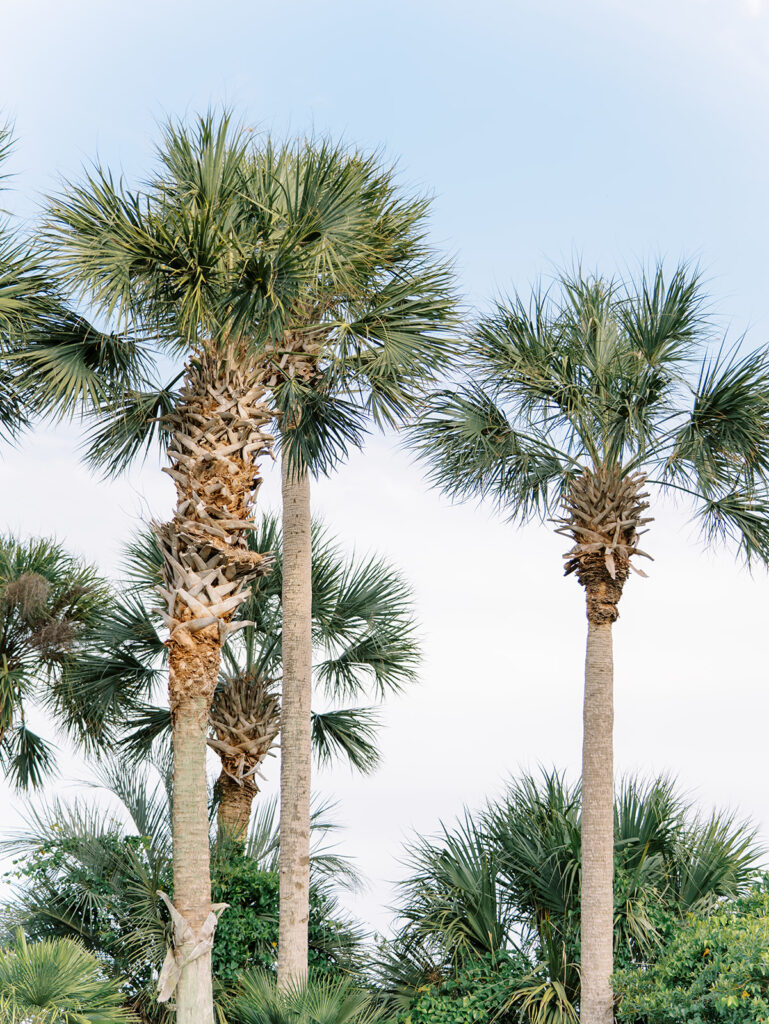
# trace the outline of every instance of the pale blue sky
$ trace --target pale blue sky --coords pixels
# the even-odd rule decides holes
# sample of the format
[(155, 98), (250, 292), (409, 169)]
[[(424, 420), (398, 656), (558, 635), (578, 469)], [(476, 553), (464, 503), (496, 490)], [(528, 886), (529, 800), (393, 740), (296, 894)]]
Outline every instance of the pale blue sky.
[[(251, 125), (277, 133), (331, 132), (399, 159), (406, 179), (435, 192), (434, 239), (456, 255), (463, 289), (470, 303), (482, 304), (499, 289), (520, 288), (576, 255), (607, 272), (661, 256), (699, 258), (706, 270), (715, 307), (735, 336), (748, 328), (752, 344), (769, 341), (769, 142), (769, 14), (762, 0), (573, 0), (358, 2), (183, 2), (179, 0), (20, 0), (3, 6), (0, 109), (17, 122), (16, 192), (2, 201), (29, 217), (36, 195), (96, 156), (134, 178), (147, 168), (157, 120), (226, 103)], [(388, 439), (376, 439), (336, 477), (318, 486), (314, 505), (348, 544), (395, 559), (415, 582), (426, 653), (422, 686), (388, 707), (384, 767), (369, 781), (323, 772), (318, 787), (339, 797), (346, 843), (375, 883), (355, 907), (367, 921), (384, 928), (403, 835), (411, 826), (424, 833), (498, 787), (520, 765), (552, 764), (578, 770), (585, 609), (579, 587), (560, 576), (562, 543), (545, 527), (516, 532), (486, 511), (452, 507), (433, 493)], [(677, 510), (660, 509), (648, 541), (657, 557), (648, 580), (629, 583), (617, 629), (617, 770), (671, 771), (705, 804), (724, 803), (752, 816), (769, 839), (765, 722), (769, 716), (769, 582), (748, 578), (723, 554), (702, 555)], [(74, 428), (40, 429), (0, 460), (0, 523), (21, 533), (52, 533), (107, 570), (114, 568), (121, 542), (142, 516), (168, 517), (172, 488), (152, 462), (117, 483), (99, 484), (78, 464)], [(25, 803), (0, 790), (0, 821), (17, 822)], [(263, 497), (276, 506), (279, 489), (270, 476)], [(70, 760), (69, 775), (85, 770)]]

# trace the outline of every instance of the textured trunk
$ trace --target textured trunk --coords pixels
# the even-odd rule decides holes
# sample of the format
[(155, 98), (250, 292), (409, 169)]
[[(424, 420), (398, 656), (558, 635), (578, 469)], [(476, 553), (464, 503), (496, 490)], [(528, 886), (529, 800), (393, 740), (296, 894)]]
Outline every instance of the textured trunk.
[(247, 840), (252, 804), (258, 790), (256, 785), (250, 779), (246, 779), (240, 784), (222, 769), (217, 784), (217, 788), (219, 800), (217, 821), (220, 838), (228, 837), (242, 843)]
[(219, 908), (211, 905), (206, 764), (209, 713), (216, 688), (222, 644), (233, 628), (231, 617), (247, 595), (247, 584), (270, 567), (270, 560), (248, 549), (246, 538), (251, 525), (254, 496), (259, 483), (256, 460), (269, 450), (271, 438), (262, 431), (271, 416), (263, 402), (264, 386), (243, 355), (233, 349), (200, 356), (189, 364), (179, 406), (166, 422), (171, 435), (168, 472), (176, 483), (177, 503), (173, 521), (155, 527), (163, 559), (164, 586), (158, 588), (166, 607), (164, 619), (169, 631), (169, 699), (173, 729), (174, 763), (173, 837), (174, 901), (169, 907), (174, 927), (174, 943), (160, 972), (158, 1001), (165, 1002), (176, 994), (176, 1024), (214, 1024), (211, 969), (211, 952)]
[(293, 473), (283, 460), (283, 637), (282, 642), (283, 676), (281, 731), (280, 864), (280, 912), (278, 982), (282, 988), (301, 981), (307, 974), (310, 861), (311, 716), (312, 652), (311, 625), (311, 556), (310, 482), (307, 472)]
[(611, 1024), (613, 1017), (611, 978), (613, 970), (613, 869), (614, 847), (613, 772), (613, 676), (612, 621), (604, 617), (596, 621), (589, 617), (585, 675), (582, 781), (582, 877), (581, 900), (581, 1024)]
[[(173, 828), (174, 906), (192, 928), (185, 932), (176, 950), (183, 960), (187, 960), (195, 945), (195, 935), (204, 925), (211, 912), (207, 791), (201, 780), (205, 781), (208, 719), (207, 698), (199, 696), (184, 696), (176, 706), (173, 732), (174, 772)], [(214, 1024), (210, 950), (190, 962), (181, 972), (176, 990), (177, 1024)], [(187, 693), (196, 689), (206, 674), (215, 683), (218, 670), (218, 652), (209, 648), (202, 658), (172, 649), (170, 666), (171, 688)]]

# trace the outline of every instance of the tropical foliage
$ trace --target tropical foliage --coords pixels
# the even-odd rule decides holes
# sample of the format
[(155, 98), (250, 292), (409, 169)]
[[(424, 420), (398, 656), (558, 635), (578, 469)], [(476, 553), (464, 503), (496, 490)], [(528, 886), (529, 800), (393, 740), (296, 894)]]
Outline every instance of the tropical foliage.
[(243, 978), (233, 999), (228, 1003), (227, 1013), (230, 1024), (372, 1024), (393, 1022), (392, 1014), (379, 1005), (374, 995), (344, 979), (325, 979), (312, 976), (302, 984), (279, 989), (272, 978), (263, 972), (251, 972)]
[(671, 929), (667, 942), (658, 958), (642, 970), (621, 972), (615, 980), (619, 999), (618, 1020), (640, 1024), (742, 1024), (747, 1021), (764, 1024), (769, 1020), (769, 964), (766, 959), (769, 940), (769, 885), (766, 877), (739, 900), (725, 904), (709, 915), (691, 914), (684, 924)]
[(95, 629), (107, 612), (112, 598), (108, 587), (92, 567), (68, 554), (58, 543), (44, 539), (21, 541), (9, 535), (0, 536), (0, 767), (18, 788), (39, 787), (55, 768), (55, 748), (28, 725), (28, 712), (33, 708), (44, 708), (61, 729), (89, 746), (98, 739), (91, 726), (87, 699), (71, 689), (71, 675), (80, 660), (92, 652)]
[[(164, 1024), (169, 1012), (155, 1001), (157, 978), (170, 936), (168, 916), (159, 892), (173, 893), (171, 866), (170, 792), (167, 766), (137, 770), (127, 777), (117, 764), (101, 772), (103, 790), (110, 795), (114, 811), (84, 799), (68, 804), (57, 800), (29, 812), (26, 829), (2, 843), (2, 853), (14, 856), (13, 901), (3, 909), (3, 924), (10, 937), (21, 926), (30, 939), (73, 938), (96, 956), (111, 978), (118, 980), (124, 1001), (143, 1021)], [(212, 831), (212, 877), (216, 900), (230, 904), (216, 936), (213, 957), (217, 978), (226, 985), (234, 981), (248, 965), (274, 969), (278, 934), (278, 905), (276, 804), (265, 800), (255, 817), (245, 848), (226, 842), (218, 843)], [(360, 879), (349, 861), (329, 848), (327, 840), (336, 828), (324, 804), (313, 810), (312, 898), (310, 940), (312, 964), (321, 972), (355, 973), (361, 965), (361, 934), (340, 911), (335, 893), (340, 886), (357, 887)]]
[(12, 945), (0, 950), (0, 1010), (4, 1024), (129, 1024), (138, 1020), (121, 1005), (123, 1001), (117, 983), (105, 978), (99, 961), (78, 943), (67, 939), (52, 939), (29, 944), (20, 932)]
[[(443, 832), (439, 839), (417, 839), (410, 849), (411, 874), (401, 886), (400, 925), (394, 943), (382, 950), (384, 985), (408, 1008), (426, 984), (445, 998), (447, 984), (460, 994), (469, 968), (499, 981), (499, 971), (516, 976), (497, 1012), (513, 1006), (533, 1018), (562, 1023), (574, 1019), (579, 1003), (579, 934), (581, 851), (580, 790), (555, 772), (538, 777), (526, 776), (511, 784), (505, 797)], [(702, 819), (665, 778), (648, 782), (626, 779), (615, 800), (615, 955), (619, 965), (640, 965), (656, 957), (673, 924), (693, 911), (708, 912), (724, 898), (736, 898), (748, 888), (758, 855), (752, 832), (729, 815), (717, 814)], [(494, 991), (487, 981), (478, 990)]]

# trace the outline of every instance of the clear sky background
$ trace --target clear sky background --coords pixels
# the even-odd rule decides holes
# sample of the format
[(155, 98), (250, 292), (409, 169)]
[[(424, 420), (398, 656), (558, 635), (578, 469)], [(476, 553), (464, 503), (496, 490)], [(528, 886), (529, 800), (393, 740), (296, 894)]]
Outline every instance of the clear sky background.
[[(314, 130), (383, 150), (399, 162), (405, 179), (434, 192), (433, 240), (455, 255), (467, 304), (481, 308), (499, 291), (522, 289), (576, 257), (608, 274), (656, 259), (696, 258), (706, 271), (713, 312), (724, 332), (753, 346), (769, 342), (769, 140), (769, 10), (763, 0), (584, 0), (580, 3), (533, 0), (298, 2), (162, 0), (9, 0), (3, 5), (0, 110), (16, 122), (15, 191), (2, 196), (4, 206), (31, 221), (40, 195), (96, 157), (133, 180), (149, 168), (158, 120), (226, 103), (249, 125), (281, 136)], [(416, 591), (425, 658), (420, 686), (387, 705), (383, 769), (365, 780), (340, 769), (317, 776), (318, 791), (338, 799), (345, 846), (372, 881), (368, 892), (350, 904), (369, 925), (386, 928), (403, 841), (414, 830), (424, 834), (495, 792), (518, 770), (544, 765), (579, 771), (585, 620), (581, 588), (559, 575), (564, 542), (542, 526), (515, 530), (481, 507), (453, 506), (429, 490), (393, 438), (376, 438), (315, 492), (315, 508), (350, 549), (387, 555), (410, 577)], [(683, 508), (659, 507), (646, 547), (656, 556), (648, 580), (630, 580), (616, 631), (616, 748), (618, 771), (670, 772), (703, 808), (726, 806), (754, 820), (769, 845), (769, 657), (769, 586), (763, 572), (751, 578), (723, 551), (703, 553)], [(122, 541), (143, 518), (169, 516), (173, 491), (153, 460), (116, 483), (99, 482), (79, 464), (75, 427), (41, 428), (0, 456), (0, 524), (21, 534), (52, 534), (108, 572), (116, 571)], [(0, 790), (0, 832), (18, 825), (26, 800)], [(88, 769), (68, 755), (63, 778), (51, 789), (73, 795)], [(276, 508), (280, 487), (273, 473), (264, 490), (265, 504)]]

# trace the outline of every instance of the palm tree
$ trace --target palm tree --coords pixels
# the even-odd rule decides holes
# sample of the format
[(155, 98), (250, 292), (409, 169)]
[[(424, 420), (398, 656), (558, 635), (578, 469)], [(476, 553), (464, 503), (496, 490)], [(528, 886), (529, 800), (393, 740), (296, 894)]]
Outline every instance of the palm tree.
[(425, 236), (428, 201), (401, 188), (392, 167), (383, 166), (376, 158), (325, 143), (308, 142), (273, 155), (268, 209), (279, 224), (305, 223), (309, 213), (316, 232), (326, 236), (314, 266), (314, 276), (283, 306), (273, 322), (265, 363), (274, 399), (281, 444), (284, 554), (283, 571), (283, 615), (282, 751), (281, 764), (282, 899), (279, 974), (282, 984), (298, 982), (307, 970), (307, 831), (311, 773), (312, 614), (310, 477), (331, 472), (352, 447), (361, 447), (369, 418), (382, 425), (397, 425), (453, 350), (445, 330), (454, 323), (451, 267), (431, 250)]
[(5, 1024), (116, 1024), (136, 1023), (138, 1019), (121, 1007), (122, 999), (117, 983), (104, 978), (98, 960), (74, 940), (55, 939), (29, 944), (20, 931), (14, 944), (8, 948), (0, 950), (0, 1011)]
[[(264, 429), (277, 414), (285, 440), (286, 494), (286, 544), (283, 715), (284, 921), (281, 940), (286, 978), (306, 967), (307, 826), (310, 742), (310, 522), (305, 499), (298, 516), (292, 515), (294, 482), (299, 496), (307, 492), (306, 466), (318, 471), (361, 440), (366, 412), (387, 423), (399, 415), (448, 346), (438, 333), (451, 307), (449, 268), (433, 257), (422, 237), (426, 202), (396, 195), (392, 170), (379, 168), (375, 159), (323, 143), (303, 142), (291, 146), (255, 145), (250, 135), (208, 115), (193, 127), (167, 126), (159, 154), (160, 169), (143, 189), (132, 192), (100, 168), (50, 204), (50, 234), (62, 279), (85, 296), (93, 308), (125, 329), (146, 356), (158, 349), (187, 359), (182, 390), (179, 373), (167, 383), (127, 387), (106, 398), (90, 439), (90, 461), (116, 473), (156, 438), (166, 445), (178, 498), (175, 519), (156, 530), (164, 552), (169, 655), (169, 689), (177, 757), (175, 871), (177, 908), (191, 926), (177, 950), (182, 969), (178, 1020), (210, 1023), (210, 975), (208, 953), (187, 963), (183, 949), (207, 949), (213, 927), (205, 843), (204, 761), (208, 712), (216, 688), (221, 648), (249, 581), (267, 570), (270, 562), (245, 544), (258, 477), (257, 460), (270, 452), (271, 437)], [(292, 624), (301, 610), (303, 627), (295, 640)]]
[[(131, 191), (100, 167), (49, 204), (49, 237), (61, 279), (102, 317), (133, 338), (148, 367), (145, 382), (106, 395), (90, 440), (91, 461), (116, 473), (159, 436), (165, 447), (177, 495), (174, 518), (155, 527), (164, 558), (163, 598), (168, 634), (169, 691), (175, 756), (174, 845), (174, 895), (179, 924), (175, 938), (178, 1024), (213, 1024), (210, 952), (217, 916), (211, 905), (205, 777), (208, 715), (218, 680), (221, 649), (251, 580), (269, 569), (269, 557), (247, 547), (261, 459), (270, 452), (272, 439), (265, 429), (272, 417), (260, 353), (280, 311), (315, 277), (318, 263), (333, 257), (336, 236), (354, 232), (354, 217), (318, 222), (311, 204), (289, 222), (270, 211), (269, 194), (284, 187), (273, 178), (273, 151), (255, 151), (250, 134), (233, 127), (229, 118), (207, 115), (191, 126), (167, 125), (158, 154), (158, 170), (141, 190)], [(161, 352), (185, 363), (166, 385), (153, 383), (148, 371)]]
[[(382, 560), (346, 557), (320, 524), (313, 524), (313, 629), (314, 675), (317, 689), (338, 706), (312, 715), (314, 753), (320, 764), (342, 756), (355, 769), (366, 773), (378, 767), (379, 753), (375, 744), (377, 719), (374, 708), (343, 706), (365, 694), (380, 698), (413, 680), (419, 656), (410, 590), (402, 577)], [(280, 694), (282, 639), (282, 538), (276, 518), (265, 514), (249, 537), (249, 548), (274, 552), (275, 569), (252, 584), (249, 595), (233, 619), (245, 626), (225, 642), (222, 668), (209, 714), (208, 746), (220, 757), (221, 769), (217, 786), (219, 825), (238, 839), (245, 838), (265, 759), (274, 754), (281, 728)], [(162, 566), (162, 553), (152, 534), (141, 534), (128, 548), (126, 584), (112, 616), (104, 619), (91, 655), (80, 659), (70, 674), (71, 686), (96, 721), (122, 722), (122, 736), (113, 728), (109, 739), (134, 757), (146, 756), (171, 727), (169, 711), (153, 703), (167, 658), (167, 649), (160, 636), (160, 615), (150, 604)]]
[(430, 466), (432, 481), (455, 498), (489, 497), (511, 521), (556, 515), (557, 531), (574, 542), (565, 562), (566, 574), (575, 573), (586, 592), (588, 625), (584, 712), (582, 846), (582, 1020), (587, 1024), (608, 1024), (612, 1014), (612, 898), (613, 681), (612, 626), (634, 556), (651, 557), (639, 547), (652, 493), (669, 492), (691, 502), (708, 539), (731, 537), (747, 557), (766, 554), (769, 537), (769, 504), (761, 482), (769, 468), (769, 363), (765, 354), (709, 353), (705, 345), (709, 337), (697, 275), (679, 267), (667, 282), (660, 267), (634, 286), (577, 273), (561, 277), (553, 292), (498, 303), (494, 312), (480, 320), (468, 345), (466, 378), (453, 390), (432, 395), (414, 429), (411, 442)]
[(54, 747), (29, 727), (27, 716), (30, 706), (42, 707), (52, 713), (56, 724), (88, 746), (96, 738), (80, 702), (69, 686), (70, 675), (80, 659), (93, 654), (92, 642), (94, 630), (108, 612), (111, 596), (108, 586), (90, 566), (66, 553), (60, 545), (46, 538), (21, 541), (9, 535), (0, 536), (0, 767), (18, 788), (39, 787), (55, 767)]
[[(580, 1004), (580, 979), (578, 971), (581, 849), (581, 791), (558, 772), (543, 773), (541, 777), (526, 775), (510, 784), (505, 795), (478, 813), (465, 812), (463, 819), (434, 838), (423, 837), (410, 844), (407, 860), (412, 871), (400, 887), (399, 921), (394, 944), (384, 949), (384, 984), (406, 1004), (422, 984), (440, 981), (462, 966), (485, 957), (494, 960), (512, 949), (527, 966), (506, 999), (524, 1011), (524, 1020), (550, 1019), (556, 1024), (577, 1020), (575, 1008)], [(645, 964), (655, 956), (670, 928), (693, 912), (706, 912), (724, 900), (739, 897), (749, 886), (760, 856), (753, 829), (726, 813), (703, 816), (678, 794), (670, 780), (663, 777), (649, 780), (625, 778), (614, 801), (614, 852), (618, 880), (614, 895), (615, 955), (622, 966)]]

